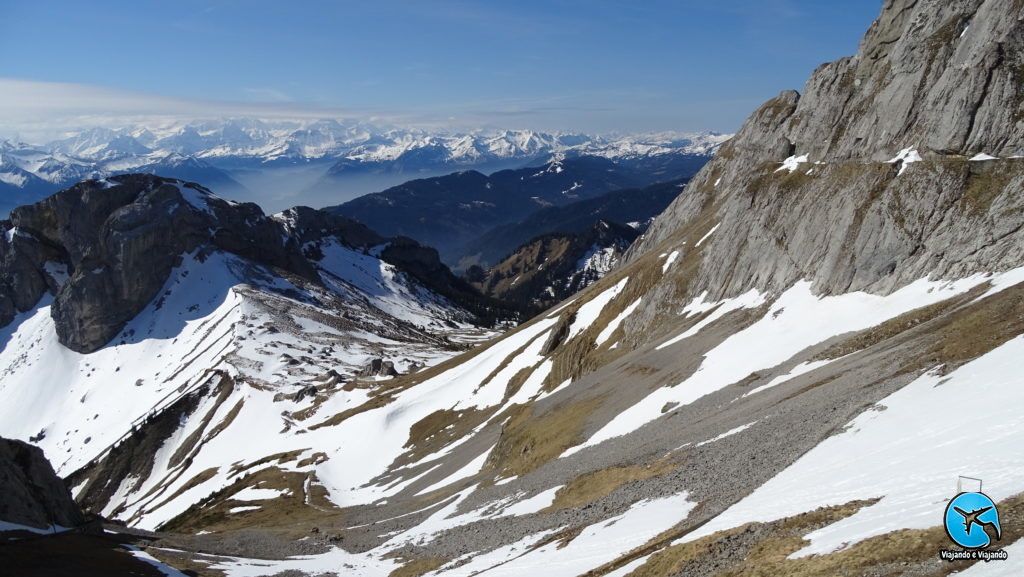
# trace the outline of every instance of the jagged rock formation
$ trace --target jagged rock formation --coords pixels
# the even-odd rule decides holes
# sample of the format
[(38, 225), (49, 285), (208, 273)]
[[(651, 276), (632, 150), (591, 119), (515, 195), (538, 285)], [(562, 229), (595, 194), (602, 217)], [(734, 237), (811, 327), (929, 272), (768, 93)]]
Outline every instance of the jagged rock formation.
[[(387, 243), (384, 239), (354, 221), (305, 208), (289, 211), (284, 219), (267, 218), (254, 203), (237, 204), (220, 199), (198, 185), (150, 175), (125, 175), (101, 181), (86, 181), (35, 204), (15, 209), (5, 227), (9, 241), (0, 246), (0, 279), (12, 288), (0, 298), (0, 323), (8, 324), (16, 311), (29, 310), (48, 289), (56, 293), (52, 310), (61, 343), (78, 352), (91, 352), (107, 343), (156, 296), (172, 268), (181, 263), (181, 255), (200, 249), (225, 251), (316, 283), (320, 280), (310, 252), (323, 237), (337, 237), (350, 246), (361, 247)], [(458, 300), (462, 297), (479, 308), (479, 297), (442, 266), (435, 254), (424, 248), (414, 256), (404, 256), (404, 265), (429, 268), (434, 284), (445, 285), (445, 296)], [(67, 282), (43, 271), (46, 261), (67, 275)], [(405, 239), (398, 244), (411, 247)]]
[(74, 528), (83, 524), (85, 520), (79, 508), (72, 499), (69, 492), (39, 448), (20, 441), (0, 438), (0, 493), (3, 497), (0, 501), (0, 521), (42, 529), (48, 529), (54, 526)]
[(634, 229), (599, 219), (589, 230), (581, 233), (554, 233), (541, 236), (521, 246), (497, 265), (485, 271), (479, 267), (471, 267), (466, 275), (479, 290), (502, 301), (515, 304), (534, 314), (597, 282), (618, 264), (619, 260), (638, 234)]

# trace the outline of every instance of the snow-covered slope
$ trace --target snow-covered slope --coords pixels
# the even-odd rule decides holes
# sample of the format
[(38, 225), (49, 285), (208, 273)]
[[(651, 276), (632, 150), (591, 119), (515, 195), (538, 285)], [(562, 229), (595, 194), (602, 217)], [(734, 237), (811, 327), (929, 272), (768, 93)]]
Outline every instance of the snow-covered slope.
[[(357, 380), (339, 350), (377, 345), (395, 363), (429, 357), (461, 333), (445, 331), (430, 298), (410, 309), (404, 304), (421, 292), (392, 285), (393, 274), (373, 265), (377, 245), (319, 239), (307, 216), (280, 214), (284, 238), (299, 238), (310, 271), (284, 258), (286, 274), (258, 262), (241, 273), (226, 249), (183, 257), (153, 300), (117, 331), (120, 338), (86, 355), (59, 348), (68, 290), (57, 290), (50, 316), (46, 299), (25, 309), (5, 331), (5, 386), (31, 414), (3, 408), (25, 436), (50, 426), (40, 442), (66, 454), (65, 470), (98, 456), (68, 477), (77, 495), (95, 511), (172, 533), (149, 550), (160, 559), (182, 556), (229, 575), (340, 572), (362, 575), (860, 575), (1018, 572), (1024, 487), (1019, 359), (1024, 344), (1024, 162), (1002, 152), (1014, 131), (998, 121), (1021, 89), (1005, 66), (1022, 39), (1013, 1), (892, 0), (870, 31), (857, 58), (819, 67), (803, 96), (788, 92), (762, 106), (602, 280), (518, 327), (426, 369), (383, 380), (378, 369)], [(940, 561), (939, 550), (952, 547), (940, 523), (960, 475), (981, 478), (1004, 518), (1002, 541), (1011, 558), (982, 566)], [(928, 115), (936, 104), (961, 119), (965, 100), (939, 88), (974, 81), (975, 68), (959, 65), (983, 54), (1001, 54), (989, 62), (998, 106), (966, 107), (976, 121), (952, 129)], [(908, 103), (919, 90), (933, 95), (894, 133), (895, 119), (880, 124), (862, 98)], [(914, 143), (897, 141), (921, 127), (933, 146), (912, 163), (886, 162)], [(212, 300), (172, 284), (217, 277), (207, 266), (230, 271)], [(52, 283), (72, 283), (105, 271), (91, 264), (63, 274), (50, 264)], [(111, 404), (133, 414), (110, 434), (88, 422), (106, 418)], [(168, 382), (124, 381), (135, 358)], [(36, 382), (61, 362), (72, 392)], [(104, 437), (105, 446), (84, 450), (84, 432)], [(200, 204), (220, 217), (224, 205), (202, 195)], [(5, 226), (11, 247), (31, 233)], [(394, 321), (376, 333), (361, 315)], [(858, 131), (859, 151), (834, 119)], [(416, 331), (395, 317), (428, 325)], [(126, 437), (109, 449), (109, 434)]]
[[(1009, 528), (1022, 513), (1024, 478), (1017, 456), (1005, 454), (1024, 441), (1019, 417), (1021, 377), (1012, 365), (1020, 351), (1024, 272), (1021, 245), (1024, 164), (1004, 152), (1011, 128), (994, 121), (1016, 100), (999, 91), (1002, 106), (964, 107), (965, 100), (942, 88), (975, 82), (973, 59), (1006, 52), (1020, 37), (1012, 2), (889, 1), (857, 57), (818, 68), (803, 96), (787, 92), (763, 106), (632, 248), (624, 263), (590, 288), (510, 333), (409, 382), (387, 404), (344, 421), (380, 437), (381, 456), (347, 452), (381, 473), (367, 486), (331, 486), (351, 497), (325, 540), (345, 548), (267, 564), (275, 569), (322, 570), (348, 562), (357, 574), (470, 574), (672, 575), (689, 574), (942, 574), (971, 564), (943, 565), (937, 552), (951, 545), (939, 523), (960, 474), (983, 479)], [(915, 143), (899, 141), (899, 134), (927, 135), (930, 151), (911, 164), (885, 162)], [(884, 107), (914, 101), (915, 112), (880, 122), (862, 101), (878, 98)], [(265, 572), (253, 560), (223, 558), (215, 564), (232, 575)], [(1017, 569), (1019, 527), (1002, 534), (1011, 556), (1002, 566)], [(991, 82), (1006, 88), (1006, 59), (991, 58)], [(977, 123), (945, 125), (973, 109)], [(935, 105), (950, 112), (939, 121), (928, 116)], [(912, 98), (919, 92), (930, 94), (926, 105)]]
[[(329, 428), (310, 436), (308, 428), (339, 411), (373, 402), (375, 382), (433, 365), (487, 334), (470, 324), (473, 315), (426, 286), (411, 273), (374, 255), (388, 254), (388, 242), (359, 226), (304, 209), (267, 218), (248, 212), (241, 227), (263, 226), (272, 236), (254, 242), (299, 245), (315, 272), (304, 276), (274, 264), (273, 250), (231, 252), (231, 240), (234, 212), (244, 208), (218, 199), (207, 191), (164, 179), (130, 177), (105, 183), (85, 183), (28, 212), (16, 212), (17, 234), (5, 235), (5, 274), (42, 275), (57, 297), (45, 293), (37, 303), (18, 313), (0, 334), (4, 346), (0, 356), (0, 417), (4, 435), (30, 440), (44, 448), (61, 476), (79, 472), (78, 495), (106, 513), (153, 528), (238, 478), (244, 468), (227, 468), (228, 462), (257, 462), (271, 455), (294, 451), (297, 459), (323, 454), (328, 439), (344, 441)], [(221, 229), (180, 256), (150, 300), (99, 347), (81, 344), (82, 353), (65, 347), (60, 327), (69, 311), (88, 314), (97, 299), (111, 298), (82, 288), (91, 277), (122, 273), (112, 263), (85, 270), (75, 254), (98, 254), (94, 247), (68, 246), (64, 257), (31, 249), (41, 239), (59, 242), (38, 214), (62, 213), (64, 202), (86, 202), (95, 191), (131, 200), (119, 215), (164, 201), (173, 203), (164, 218), (177, 218), (177, 234), (188, 239), (194, 219), (204, 219)], [(102, 224), (134, 239), (120, 249), (123, 264), (140, 234), (110, 216)], [(52, 255), (34, 271), (24, 263), (34, 254)], [(155, 443), (153, 453), (140, 454), (137, 443)], [(116, 459), (123, 451), (134, 454), (130, 464)], [(393, 374), (367, 367), (393, 366)], [(87, 230), (72, 238), (87, 243)], [(315, 467), (292, 467), (312, 474)], [(328, 457), (311, 459), (321, 466)]]

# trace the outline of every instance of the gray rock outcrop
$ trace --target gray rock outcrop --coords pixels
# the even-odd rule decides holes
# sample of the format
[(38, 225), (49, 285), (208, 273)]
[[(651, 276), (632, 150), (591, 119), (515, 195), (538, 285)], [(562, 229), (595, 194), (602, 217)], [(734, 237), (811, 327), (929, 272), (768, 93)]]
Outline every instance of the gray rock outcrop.
[(79, 508), (73, 500), (69, 492), (39, 448), (20, 441), (0, 438), (0, 496), (0, 520), (42, 529), (55, 525), (72, 528), (82, 525), (85, 520)]
[[(58, 263), (67, 267), (68, 280), (57, 288), (52, 310), (60, 341), (73, 350), (89, 353), (106, 343), (155, 296), (172, 268), (180, 262), (180, 256), (205, 244), (286, 269), (311, 279), (316, 278), (316, 271), (300, 254), (297, 246), (281, 240), (280, 225), (266, 218), (255, 204), (229, 204), (196, 185), (149, 175), (125, 175), (102, 181), (86, 181), (33, 205), (16, 208), (11, 214), (10, 224), (35, 242), (50, 247), (61, 256)], [(14, 271), (22, 278), (31, 277), (27, 271), (38, 267), (40, 257), (24, 248)], [(28, 308), (27, 303), (40, 298), (38, 279), (21, 294), (23, 302), (15, 303), (19, 311)]]
[(375, 358), (360, 372), (360, 376), (365, 377), (393, 377), (399, 375), (392, 361), (379, 358)]
[[(978, 272), (1005, 270), (1024, 264), (1024, 160), (1013, 157), (1024, 151), (1024, 4), (1018, 0), (889, 0), (861, 43), (858, 55), (819, 66), (800, 94), (788, 90), (759, 108), (631, 250), (626, 259), (633, 260), (663, 244), (661, 251), (676, 248), (698, 264), (684, 282), (658, 287), (661, 303), (678, 303), (708, 290), (710, 299), (734, 296), (752, 288), (774, 294), (802, 279), (813, 279), (815, 292), (826, 295), (858, 290), (887, 293), (922, 277), (958, 278)], [(890, 162), (902, 149), (916, 149), (923, 161), (914, 163)], [(657, 299), (651, 299), (634, 323), (654, 318)], [(971, 161), (979, 152), (995, 156), (999, 160)], [(714, 233), (698, 248), (695, 242), (717, 225)], [(781, 168), (787, 158), (804, 162)]]
[(100, 181), (85, 181), (33, 205), (14, 208), (9, 221), (1, 221), (0, 258), (0, 327), (9, 324), (17, 313), (31, 309), (47, 291), (54, 294), (52, 313), (60, 341), (70, 349), (88, 354), (106, 344), (157, 295), (171, 270), (180, 263), (183, 254), (195, 252), (200, 257), (215, 249), (238, 255), (258, 264), (282, 270), (317, 284), (321, 281), (316, 265), (319, 242), (330, 236), (355, 249), (390, 243), (383, 256), (415, 277), (427, 277), (429, 287), (439, 286), (446, 297), (479, 309), (479, 295), (461, 283), (437, 258), (436, 252), (404, 239), (388, 240), (355, 221), (301, 206), (267, 218), (256, 204), (226, 202), (199, 185), (151, 175), (123, 175)]

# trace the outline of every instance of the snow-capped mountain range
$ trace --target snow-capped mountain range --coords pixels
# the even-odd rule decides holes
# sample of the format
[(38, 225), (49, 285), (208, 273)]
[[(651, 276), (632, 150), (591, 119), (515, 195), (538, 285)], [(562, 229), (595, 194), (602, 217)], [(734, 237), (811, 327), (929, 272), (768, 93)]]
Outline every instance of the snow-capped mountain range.
[(570, 153), (596, 155), (609, 158), (662, 154), (681, 151), (691, 154), (709, 154), (729, 136), (709, 132), (690, 134), (668, 132), (633, 136), (601, 136), (516, 130), (477, 131), (470, 133), (431, 132), (423, 129), (380, 128), (368, 124), (327, 119), (309, 122), (264, 121), (248, 117), (167, 126), (163, 128), (133, 127), (119, 129), (95, 128), (75, 133), (42, 146), (44, 150), (92, 160), (151, 155), (164, 156), (173, 153), (207, 159), (230, 157), (257, 158), (265, 162), (280, 160), (310, 160), (328, 158), (347, 158), (365, 161), (393, 161), (409, 151), (429, 147), (443, 147), (452, 163), (474, 164), (486, 159), (530, 158), (551, 153)]
[[(486, 172), (577, 156), (598, 156), (626, 163), (674, 156), (709, 156), (730, 136), (709, 132), (690, 134), (667, 132), (647, 135), (613, 136), (540, 132), (525, 130), (499, 130), (464, 133), (376, 127), (365, 123), (329, 119), (314, 121), (267, 121), (250, 118), (233, 118), (160, 126), (135, 126), (115, 129), (98, 127), (82, 130), (50, 142), (33, 144), (0, 140), (0, 217), (19, 204), (28, 204), (86, 178), (101, 178), (116, 174), (145, 172), (199, 182), (231, 197), (258, 202), (271, 212), (299, 204), (324, 206), (399, 184), (413, 177), (438, 175), (470, 168)], [(259, 189), (271, 181), (266, 173), (276, 170), (289, 174), (265, 191)], [(305, 178), (295, 178), (295, 169), (310, 169)]]
[(215, 166), (241, 160), (263, 163), (345, 159), (357, 163), (384, 163), (397, 160), (415, 151), (431, 151), (432, 156), (449, 165), (469, 167), (500, 160), (530, 160), (579, 155), (591, 155), (614, 159), (678, 153), (708, 156), (730, 136), (710, 132), (687, 134), (667, 132), (656, 134), (614, 137), (512, 130), (465, 133), (430, 132), (419, 129), (380, 129), (361, 123), (345, 123), (335, 120), (323, 120), (307, 123), (237, 118), (176, 125), (162, 128), (134, 127), (118, 129), (94, 128), (71, 134), (61, 139), (36, 145), (0, 141), (1, 168), (0, 181), (21, 187), (30, 174), (55, 185), (68, 185), (90, 175), (132, 170), (147, 165), (184, 157), (205, 161)]

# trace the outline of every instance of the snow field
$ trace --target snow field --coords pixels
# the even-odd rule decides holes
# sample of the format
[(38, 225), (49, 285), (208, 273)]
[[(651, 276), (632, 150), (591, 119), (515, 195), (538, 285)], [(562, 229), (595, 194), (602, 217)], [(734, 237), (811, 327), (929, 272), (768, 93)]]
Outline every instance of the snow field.
[[(979, 274), (956, 281), (918, 280), (887, 296), (879, 296), (861, 292), (825, 297), (814, 296), (809, 282), (801, 281), (782, 294), (758, 322), (732, 335), (706, 354), (700, 368), (678, 386), (659, 388), (639, 402), (619, 414), (584, 443), (567, 451), (564, 456), (614, 437), (629, 433), (660, 417), (662, 407), (669, 403), (684, 405), (741, 380), (753, 372), (773, 368), (808, 347), (840, 334), (866, 329), (906, 312), (961, 294), (990, 279), (995, 285), (992, 290), (997, 290), (1002, 277), (1017, 278), (1021, 273), (1020, 269), (993, 276)], [(719, 305), (720, 309), (743, 306), (738, 301), (751, 303), (757, 300), (749, 293), (731, 302)], [(673, 344), (700, 331), (695, 327), (668, 342)], [(702, 308), (704, 303), (694, 304), (694, 309)]]
[(1020, 359), (1024, 357), (1024, 336), (1019, 336), (945, 376), (930, 371), (880, 402), (876, 410), (868, 410), (854, 419), (844, 432), (825, 440), (761, 487), (702, 527), (681, 539), (681, 543), (753, 521), (769, 521), (810, 511), (818, 507), (839, 505), (856, 500), (881, 497), (880, 501), (847, 518), (806, 535), (812, 543), (791, 557), (829, 553), (871, 537), (902, 529), (922, 529), (941, 525), (945, 505), (956, 494), (956, 480), (960, 474), (984, 479), (984, 492), (997, 502), (1024, 490), (1024, 418), (1024, 379), (1020, 372)]

